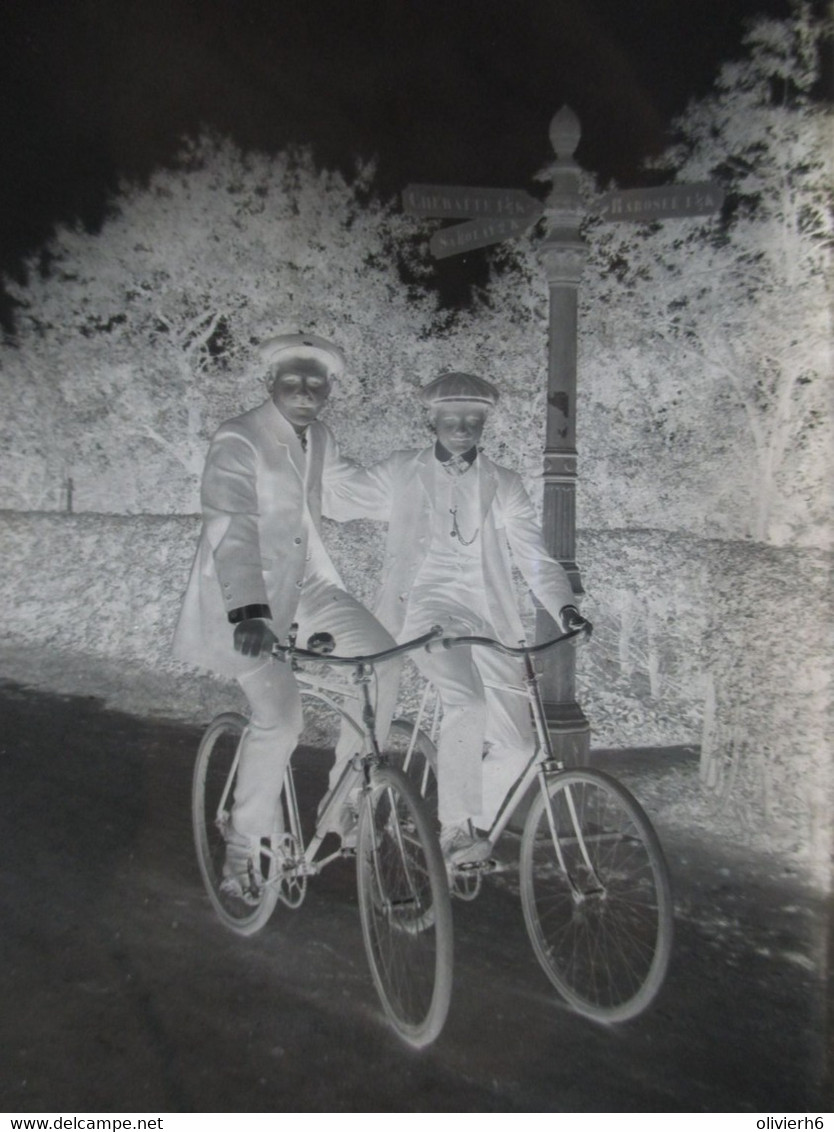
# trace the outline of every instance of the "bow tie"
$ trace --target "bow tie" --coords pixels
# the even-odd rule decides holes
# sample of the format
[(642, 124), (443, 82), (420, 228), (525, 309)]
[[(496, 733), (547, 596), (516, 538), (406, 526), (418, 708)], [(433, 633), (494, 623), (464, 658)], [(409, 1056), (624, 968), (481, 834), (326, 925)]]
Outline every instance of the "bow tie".
[(473, 464), (462, 455), (454, 455), (448, 460), (442, 462), (441, 466), (448, 475), (454, 477), (459, 477), (466, 473)]

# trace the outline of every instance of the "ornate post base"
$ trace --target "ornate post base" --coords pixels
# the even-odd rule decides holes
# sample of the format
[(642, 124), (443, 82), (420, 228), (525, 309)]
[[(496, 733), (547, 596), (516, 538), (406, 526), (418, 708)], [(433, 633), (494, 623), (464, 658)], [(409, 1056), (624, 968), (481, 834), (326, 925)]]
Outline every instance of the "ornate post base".
[(590, 724), (577, 703), (544, 703), (545, 715), (549, 734), (555, 757), (566, 766), (585, 766), (589, 764), (590, 746)]

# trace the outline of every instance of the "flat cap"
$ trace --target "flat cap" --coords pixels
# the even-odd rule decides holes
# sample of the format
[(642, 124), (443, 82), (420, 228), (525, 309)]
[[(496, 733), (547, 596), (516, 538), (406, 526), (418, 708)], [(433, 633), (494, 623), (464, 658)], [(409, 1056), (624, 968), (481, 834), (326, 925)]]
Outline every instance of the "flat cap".
[(477, 376), (461, 372), (450, 372), (440, 376), (424, 386), (420, 392), (421, 403), (426, 407), (432, 407), (440, 403), (452, 401), (477, 403), (487, 407), (495, 406), (499, 398), (499, 393), (496, 387), (484, 379)]
[(329, 378), (338, 378), (344, 373), (346, 362), (342, 351), (334, 344), (316, 335), (295, 333), (280, 335), (264, 341), (260, 347), (260, 360), (265, 367), (271, 367), (277, 364), (284, 370), (298, 362), (317, 362), (325, 369)]

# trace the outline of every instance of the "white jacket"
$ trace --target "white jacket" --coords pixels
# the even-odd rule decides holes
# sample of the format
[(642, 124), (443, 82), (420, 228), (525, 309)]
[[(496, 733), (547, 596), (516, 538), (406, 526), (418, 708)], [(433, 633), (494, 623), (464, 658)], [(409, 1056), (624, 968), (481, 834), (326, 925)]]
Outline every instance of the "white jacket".
[[(389, 522), (382, 585), (374, 610), (379, 620), (396, 638), (405, 620), (412, 585), (429, 549), (433, 506), (434, 448), (422, 450), (399, 451), (374, 466), (330, 477), (324, 482), (323, 507), (327, 515), (340, 520), (368, 518)], [(576, 602), (566, 570), (548, 554), (531, 502), (518, 475), (479, 454), (475, 466), (480, 482), (482, 567), (488, 611), (497, 637), (510, 645), (518, 642), (523, 634), (512, 582), (510, 553), (533, 593), (559, 624), (559, 610)]]
[(324, 550), (318, 532), (321, 517), (323, 477), (350, 474), (353, 466), (340, 459), (335, 441), (325, 425), (314, 420), (307, 429), (307, 453), (303, 455), (293, 429), (271, 400), (220, 426), (210, 445), (203, 476), (201, 494), (203, 527), (173, 641), (173, 652), (178, 658), (232, 676), (250, 663), (233, 650), (233, 629), (228, 620), (228, 611), (249, 605), (269, 605), (279, 637), (284, 639), (296, 612), (309, 556), (313, 555), (318, 572), (342, 587), (338, 573)]

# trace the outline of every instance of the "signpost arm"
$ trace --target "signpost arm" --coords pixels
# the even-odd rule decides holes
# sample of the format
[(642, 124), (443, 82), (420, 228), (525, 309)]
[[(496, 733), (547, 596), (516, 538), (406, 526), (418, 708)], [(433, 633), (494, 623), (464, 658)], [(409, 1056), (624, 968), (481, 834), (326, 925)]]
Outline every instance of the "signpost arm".
[[(575, 557), (577, 335), (578, 327), (578, 289), (586, 253), (579, 231), (582, 213), (579, 185), (581, 170), (573, 158), (581, 135), (579, 120), (569, 108), (563, 107), (551, 122), (550, 139), (557, 158), (545, 173), (552, 178), (552, 188), (545, 205), (547, 232), (541, 256), (549, 288), (549, 320), (547, 413), (544, 462), (543, 530), (547, 549), (565, 567), (578, 599), (584, 594)], [(542, 659), (542, 689), (546, 718), (556, 755), (570, 766), (588, 763), (590, 744), (590, 726), (575, 698), (575, 649), (561, 648), (546, 653)], [(537, 610), (537, 640), (555, 636), (557, 630), (546, 610)]]

